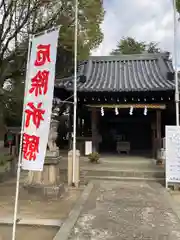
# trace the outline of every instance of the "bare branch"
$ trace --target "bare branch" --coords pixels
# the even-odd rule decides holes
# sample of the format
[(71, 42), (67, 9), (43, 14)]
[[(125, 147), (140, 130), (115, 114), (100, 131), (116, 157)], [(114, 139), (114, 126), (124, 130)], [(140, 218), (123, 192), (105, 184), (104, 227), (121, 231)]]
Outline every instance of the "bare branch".
[(0, 5), (0, 9), (3, 7), (5, 10), (5, 0), (1, 0)]
[(38, 7), (40, 2), (38, 2), (33, 6), (31, 7), (30, 3), (29, 2), (26, 14), (22, 20), (23, 21), (19, 21), (18, 26), (17, 24), (16, 28), (9, 38), (6, 41), (6, 42), (3, 47), (1, 51), (1, 56), (3, 57), (5, 52), (8, 47), (9, 44), (16, 36), (18, 34), (28, 21), (28, 20), (31, 15)]
[(10, 1), (8, 7), (7, 5), (7, 9), (6, 6), (5, 1), (3, 0), (4, 13), (2, 19), (1, 25), (0, 38), (0, 46), (1, 48), (2, 38), (3, 32), (5, 27), (5, 23), (7, 19), (8, 18), (13, 6), (13, 0)]
[(13, 10), (9, 15), (8, 24), (6, 25), (8, 25), (6, 29), (2, 35), (1, 38), (0, 43), (1, 43), (6, 39), (7, 35), (10, 31), (12, 26), (13, 14), (14, 16)]

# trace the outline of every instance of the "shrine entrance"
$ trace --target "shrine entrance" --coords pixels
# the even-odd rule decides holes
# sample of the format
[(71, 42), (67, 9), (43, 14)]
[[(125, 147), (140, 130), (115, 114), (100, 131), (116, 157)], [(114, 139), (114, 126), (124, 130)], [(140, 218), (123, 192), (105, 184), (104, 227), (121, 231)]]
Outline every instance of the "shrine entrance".
[[(90, 56), (87, 60), (80, 63), (78, 73), (77, 98), (78, 110), (77, 117), (77, 146), (81, 151), (81, 155), (84, 155), (85, 149), (85, 143), (90, 143), (90, 152), (100, 152), (101, 156), (104, 153), (116, 154), (119, 158), (124, 152), (127, 156), (131, 155), (144, 156), (149, 153), (153, 158), (157, 158), (158, 154), (161, 153), (162, 144), (165, 133), (165, 125), (174, 125), (175, 114), (174, 101), (174, 82), (173, 75), (174, 71), (173, 66), (168, 54), (139, 54), (111, 56)], [(73, 82), (74, 76), (73, 76), (56, 81), (55, 96), (59, 97), (65, 101), (73, 96)], [(72, 133), (73, 120), (73, 108), (71, 105), (70, 109), (69, 132)]]
[(97, 106), (93, 106), (91, 110), (92, 112), (92, 138), (93, 144), (95, 149), (102, 154), (116, 154), (120, 155), (124, 154), (132, 156), (140, 156), (153, 157), (153, 155), (157, 146), (161, 147), (162, 128), (164, 128), (161, 116), (163, 111), (166, 107), (165, 105), (151, 104), (144, 105), (136, 104), (129, 106), (124, 104), (117, 106), (102, 106), (98, 108)]
[[(151, 127), (152, 111), (146, 117), (143, 113), (142, 109), (136, 110), (133, 115), (130, 115), (128, 108), (120, 110), (118, 115), (115, 115), (113, 110), (106, 111), (106, 115), (100, 117), (99, 124), (99, 133), (102, 138), (102, 142), (100, 143), (99, 150), (101, 152), (118, 153), (135, 154), (146, 153), (151, 152), (152, 146), (152, 134)], [(119, 143), (119, 153), (117, 148)]]

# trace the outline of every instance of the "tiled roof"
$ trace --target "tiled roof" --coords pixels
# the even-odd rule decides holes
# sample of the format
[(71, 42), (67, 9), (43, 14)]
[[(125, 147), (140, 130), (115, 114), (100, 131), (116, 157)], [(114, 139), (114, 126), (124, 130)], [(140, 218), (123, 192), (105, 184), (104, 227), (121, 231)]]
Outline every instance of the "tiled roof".
[[(167, 79), (167, 73), (173, 71), (172, 63), (165, 54), (140, 54), (136, 55), (127, 55), (113, 56), (91, 57), (86, 61), (82, 62), (78, 70), (78, 75), (86, 75), (86, 81), (84, 82), (77, 81), (77, 87), (78, 91), (87, 92), (101, 91), (113, 92), (144, 91), (155, 91), (174, 90), (174, 80)], [(68, 90), (73, 90), (73, 80), (74, 82), (73, 76), (65, 79), (56, 79), (56, 87), (63, 87)]]

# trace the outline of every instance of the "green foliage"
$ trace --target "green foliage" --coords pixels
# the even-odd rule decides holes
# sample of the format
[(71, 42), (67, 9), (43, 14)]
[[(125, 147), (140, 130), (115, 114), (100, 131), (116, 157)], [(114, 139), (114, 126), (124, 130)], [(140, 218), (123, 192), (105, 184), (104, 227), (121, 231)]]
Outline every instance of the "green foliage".
[[(74, 51), (74, 24), (75, 20), (74, 5), (75, 1), (71, 0), (55, 0), (51, 1), (47, 0), (4, 0), (0, 6), (1, 19), (2, 19), (0, 26), (0, 83), (0, 107), (1, 111), (0, 118), (6, 119), (17, 119), (21, 121), (22, 104), (24, 89), (25, 72), (26, 66), (28, 40), (29, 34), (33, 34), (58, 25), (61, 25), (58, 47), (56, 73), (59, 78), (70, 75), (73, 67)], [(103, 35), (100, 28), (100, 25), (104, 17), (104, 12), (101, 0), (79, 0), (78, 25), (78, 61), (88, 57), (91, 50), (97, 47), (101, 42), (103, 38)], [(8, 79), (11, 79), (12, 89), (9, 91), (3, 89), (4, 82)]]
[(21, 122), (22, 112), (23, 106), (24, 88), (24, 84), (22, 78), (17, 78), (19, 79), (15, 79), (12, 84), (14, 88), (10, 89), (4, 90), (4, 94), (1, 96), (0, 97), (0, 102), (1, 114), (2, 114), (0, 118), (1, 124), (4, 122), (7, 126), (20, 126)]
[(14, 158), (10, 155), (8, 154), (2, 154), (1, 152), (0, 157), (0, 166), (4, 166), (5, 165)]
[(116, 49), (114, 50), (113, 50), (112, 54), (136, 54), (141, 53), (146, 50), (145, 49), (146, 46), (144, 42), (138, 42), (134, 39), (129, 37), (127, 38), (123, 38), (118, 44)]
[(176, 0), (176, 4), (177, 12), (180, 13), (180, 0)]
[(136, 41), (134, 38), (128, 37), (120, 40), (120, 41), (117, 45), (116, 49), (112, 51), (111, 55), (124, 54), (140, 54), (145, 52), (150, 53), (155, 53), (160, 52), (159, 48), (157, 47), (157, 43), (151, 42), (150, 43), (140, 42)]
[(158, 43), (150, 42), (150, 43), (146, 45), (146, 51), (149, 53), (157, 53), (161, 52), (160, 48), (158, 48)]
[(88, 155), (88, 157), (90, 162), (93, 163), (98, 163), (99, 159), (100, 159), (100, 155), (96, 152), (94, 152)]
[[(80, 61), (88, 58), (91, 50), (97, 48), (103, 39), (103, 35), (100, 28), (100, 24), (102, 23), (104, 16), (104, 12), (102, 4), (100, 0), (93, 0), (89, 1), (85, 0), (79, 0), (79, 12), (78, 17), (79, 21), (78, 28), (78, 60)], [(66, 20), (62, 25), (60, 33), (59, 42), (59, 48), (58, 55), (59, 61), (57, 58), (57, 73), (59, 77), (67, 76), (73, 74), (69, 71), (73, 70), (74, 48), (74, 1), (70, 1), (69, 4), (69, 9), (67, 13)], [(56, 23), (60, 25), (60, 20)]]

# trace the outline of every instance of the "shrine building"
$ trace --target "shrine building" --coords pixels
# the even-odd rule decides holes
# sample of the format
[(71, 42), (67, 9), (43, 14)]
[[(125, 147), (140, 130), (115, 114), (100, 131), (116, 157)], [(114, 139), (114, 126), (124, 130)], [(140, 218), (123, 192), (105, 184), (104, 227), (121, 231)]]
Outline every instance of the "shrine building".
[[(77, 91), (78, 98), (77, 113), (77, 145), (83, 155), (85, 141), (92, 141), (93, 151), (112, 154), (124, 152), (131, 155), (141, 155), (155, 157), (158, 149), (162, 148), (162, 140), (165, 135), (165, 125), (175, 125), (175, 89), (174, 72), (172, 62), (169, 58), (169, 54), (165, 53), (157, 54), (144, 54), (109, 56), (92, 56), (86, 61), (81, 62), (78, 68)], [(56, 79), (55, 92), (55, 96), (63, 100), (73, 101), (73, 86), (74, 76), (62, 79)], [(71, 103), (71, 119), (72, 121), (73, 106)], [(72, 131), (72, 122), (69, 131)]]

